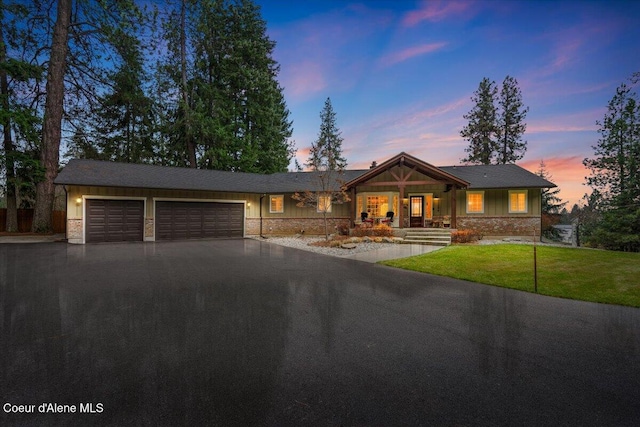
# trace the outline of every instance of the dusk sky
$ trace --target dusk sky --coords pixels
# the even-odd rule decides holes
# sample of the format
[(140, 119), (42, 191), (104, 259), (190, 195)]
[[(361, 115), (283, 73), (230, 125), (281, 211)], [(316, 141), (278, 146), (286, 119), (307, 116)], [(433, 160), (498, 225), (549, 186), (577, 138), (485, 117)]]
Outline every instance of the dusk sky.
[(351, 168), (368, 168), (372, 161), (381, 162), (403, 150), (437, 166), (459, 164), (468, 145), (458, 134), (466, 122), (463, 117), (474, 105), (470, 99), (483, 77), (491, 78), (500, 86), (505, 76), (510, 75), (518, 80), (524, 103), (530, 109), (526, 118), (528, 150), (519, 165), (535, 172), (543, 159), (553, 180), (561, 188), (560, 197), (569, 202), (568, 208), (591, 190), (583, 184), (588, 173), (582, 165), (582, 159), (593, 156), (592, 146), (598, 141), (597, 122), (602, 119), (617, 87), (640, 68), (640, 1), (590, 1), (568, 2), (542, 1), (353, 1), (306, 0), (299, 2), (258, 0), (271, 37), (277, 44), (274, 56), (281, 66), (279, 77), (292, 117), (298, 162), (305, 163), (311, 143), (317, 138), (320, 121), (319, 114), (327, 97), (331, 98), (343, 139), (343, 151)]

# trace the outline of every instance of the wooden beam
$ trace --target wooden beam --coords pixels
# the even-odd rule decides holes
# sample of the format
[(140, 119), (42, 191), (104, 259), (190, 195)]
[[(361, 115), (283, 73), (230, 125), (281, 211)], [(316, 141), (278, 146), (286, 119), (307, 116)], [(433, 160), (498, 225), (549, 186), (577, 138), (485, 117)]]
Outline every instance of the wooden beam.
[(400, 185), (399, 188), (399, 209), (398, 216), (399, 224), (399, 228), (404, 228), (404, 202), (403, 200), (405, 196), (404, 195), (404, 190), (405, 190), (404, 186)]
[(365, 186), (395, 186), (406, 185), (404, 186), (419, 185), (442, 184), (441, 182), (435, 181), (430, 181), (425, 180), (421, 181), (391, 181), (371, 182), (367, 182), (360, 185)]
[(457, 228), (457, 215), (456, 194), (456, 190), (457, 186), (454, 184), (450, 192), (451, 194), (451, 222), (450, 226), (453, 230)]

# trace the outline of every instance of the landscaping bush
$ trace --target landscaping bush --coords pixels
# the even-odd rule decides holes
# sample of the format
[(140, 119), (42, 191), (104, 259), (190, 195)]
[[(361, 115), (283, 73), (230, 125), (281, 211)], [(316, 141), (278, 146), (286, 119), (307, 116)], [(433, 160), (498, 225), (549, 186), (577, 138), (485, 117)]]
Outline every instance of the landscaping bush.
[(482, 239), (483, 237), (481, 233), (477, 231), (473, 230), (455, 230), (451, 235), (452, 243), (469, 243), (476, 242)]
[(352, 236), (361, 237), (367, 236), (372, 237), (393, 237), (393, 229), (389, 226), (385, 224), (378, 224), (372, 227), (359, 226), (352, 230)]

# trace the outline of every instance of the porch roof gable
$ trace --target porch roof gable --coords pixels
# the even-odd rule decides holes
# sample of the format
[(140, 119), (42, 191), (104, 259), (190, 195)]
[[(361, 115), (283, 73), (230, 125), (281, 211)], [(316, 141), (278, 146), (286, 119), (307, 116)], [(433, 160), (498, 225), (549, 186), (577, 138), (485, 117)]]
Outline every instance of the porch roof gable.
[[(414, 157), (404, 152), (402, 152), (397, 155), (376, 166), (350, 181), (346, 183), (347, 188), (351, 188), (365, 183), (396, 166), (407, 166), (427, 176), (448, 184), (454, 184), (461, 188), (467, 188), (471, 183), (449, 172)], [(411, 183), (410, 179), (407, 183)]]

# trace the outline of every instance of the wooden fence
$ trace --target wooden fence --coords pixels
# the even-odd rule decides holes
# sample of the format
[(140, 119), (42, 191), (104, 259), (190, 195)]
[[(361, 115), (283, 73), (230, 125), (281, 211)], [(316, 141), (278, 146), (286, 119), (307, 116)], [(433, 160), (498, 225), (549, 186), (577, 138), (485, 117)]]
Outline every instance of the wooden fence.
[[(25, 233), (30, 232), (33, 219), (33, 209), (17, 209), (18, 232)], [(54, 233), (66, 233), (66, 211), (53, 211), (53, 229)], [(7, 209), (3, 207), (0, 211), (0, 232), (6, 232), (6, 217)]]

